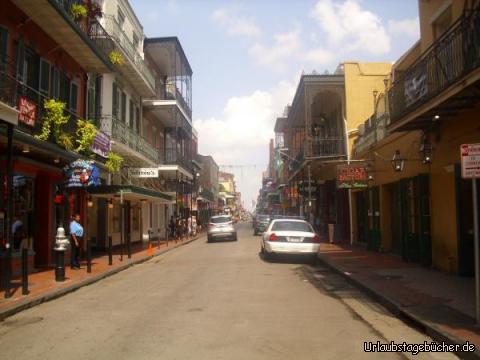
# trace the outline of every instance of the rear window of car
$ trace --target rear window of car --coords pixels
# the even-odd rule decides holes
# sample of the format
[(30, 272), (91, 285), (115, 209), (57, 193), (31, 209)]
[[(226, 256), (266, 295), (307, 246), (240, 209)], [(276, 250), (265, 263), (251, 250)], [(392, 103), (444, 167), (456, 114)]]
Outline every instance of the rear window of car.
[(296, 221), (277, 221), (273, 223), (272, 227), (272, 231), (296, 231), (309, 232), (313, 232), (311, 227), (308, 223), (304, 222)]
[(211, 218), (210, 222), (215, 224), (218, 223), (224, 223), (232, 221), (231, 217), (229, 216), (223, 216), (219, 217)]
[(269, 216), (267, 215), (258, 215), (257, 218), (259, 221), (267, 221), (269, 220)]

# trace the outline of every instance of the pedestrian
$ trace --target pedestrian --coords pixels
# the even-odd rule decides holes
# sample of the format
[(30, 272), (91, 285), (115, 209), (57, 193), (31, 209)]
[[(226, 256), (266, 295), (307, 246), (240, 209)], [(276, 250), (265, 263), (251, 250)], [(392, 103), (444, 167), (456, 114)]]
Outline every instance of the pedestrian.
[(72, 220), (70, 223), (70, 234), (72, 254), (71, 267), (73, 269), (80, 269), (79, 256), (80, 248), (83, 238), (84, 229), (80, 223), (80, 216), (77, 212), (72, 218)]
[(176, 235), (176, 224), (173, 214), (170, 219), (169, 225), (170, 231), (170, 237), (173, 239), (175, 239)]
[(13, 246), (14, 250), (19, 250), (22, 242), (25, 238), (26, 236), (24, 226), (19, 216), (16, 216), (13, 224), (11, 229), (14, 243)]

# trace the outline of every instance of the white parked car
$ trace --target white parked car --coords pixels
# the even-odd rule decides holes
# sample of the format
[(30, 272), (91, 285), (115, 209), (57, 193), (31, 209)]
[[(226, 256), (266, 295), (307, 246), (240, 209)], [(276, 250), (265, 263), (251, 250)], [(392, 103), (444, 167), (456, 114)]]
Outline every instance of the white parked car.
[(237, 233), (233, 223), (232, 217), (229, 215), (220, 215), (218, 216), (212, 216), (209, 221), (207, 233), (207, 242), (212, 242), (216, 240), (227, 238), (237, 242)]
[(270, 259), (276, 254), (287, 254), (308, 256), (312, 262), (316, 262), (320, 244), (320, 239), (309, 223), (303, 220), (295, 219), (276, 219), (271, 221), (265, 232), (263, 234), (261, 242), (261, 251), (265, 259)]

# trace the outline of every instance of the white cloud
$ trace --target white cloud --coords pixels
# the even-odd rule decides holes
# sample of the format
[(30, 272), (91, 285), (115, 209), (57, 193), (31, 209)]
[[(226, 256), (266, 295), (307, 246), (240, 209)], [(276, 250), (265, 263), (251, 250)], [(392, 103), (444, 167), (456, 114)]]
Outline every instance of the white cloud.
[(320, 65), (333, 63), (332, 62), (335, 60), (336, 56), (332, 51), (325, 49), (321, 48), (317, 48), (309, 51), (305, 54), (305, 60), (312, 63)]
[(248, 95), (231, 97), (226, 104), (221, 118), (196, 119), (194, 125), (198, 132), (199, 144), (199, 153), (204, 154), (210, 154), (219, 165), (258, 165), (255, 167), (223, 169), (236, 173), (236, 181), (246, 206), (250, 207), (252, 199), (256, 199), (258, 189), (261, 183), (261, 174), (265, 169), (268, 162), (268, 147), (269, 141), (274, 135), (273, 130), (276, 118), (282, 114), (284, 108), (293, 97), (297, 79), (293, 81), (281, 81), (273, 88), (267, 91), (263, 90), (257, 90)]
[(420, 37), (420, 32), (419, 19), (417, 16), (416, 18), (399, 20), (390, 20), (388, 23), (388, 28), (389, 32), (393, 35), (406, 35), (416, 39)]
[(362, 9), (357, 0), (348, 0), (341, 2), (334, 2), (331, 0), (319, 0), (311, 13), (311, 17), (315, 19), (322, 30), (326, 33), (328, 42), (331, 48), (339, 48), (348, 51), (363, 50), (373, 54), (387, 54), (390, 50), (390, 39), (379, 17), (375, 14), (367, 10)]
[(213, 11), (211, 16), (214, 22), (221, 26), (229, 35), (237, 35), (249, 37), (256, 37), (260, 36), (261, 32), (260, 28), (258, 27), (252, 19), (244, 17), (239, 16), (233, 13), (229, 10), (223, 8)]
[(276, 70), (285, 70), (285, 61), (299, 53), (301, 48), (300, 30), (298, 27), (289, 32), (274, 35), (274, 41), (273, 45), (269, 46), (264, 45), (257, 42), (249, 48), (249, 53), (254, 59), (259, 64), (273, 67)]

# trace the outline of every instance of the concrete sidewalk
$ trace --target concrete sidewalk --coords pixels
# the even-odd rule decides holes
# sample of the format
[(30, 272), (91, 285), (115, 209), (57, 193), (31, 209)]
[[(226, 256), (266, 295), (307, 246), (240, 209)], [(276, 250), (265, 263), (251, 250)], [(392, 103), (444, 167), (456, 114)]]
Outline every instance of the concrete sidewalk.
[(108, 254), (93, 255), (91, 273), (87, 273), (87, 268), (85, 259), (81, 263), (81, 269), (77, 270), (72, 270), (69, 266), (65, 268), (66, 273), (64, 282), (56, 282), (54, 268), (49, 268), (44, 270), (29, 274), (29, 295), (22, 295), (21, 278), (17, 277), (12, 280), (11, 284), (13, 293), (11, 297), (7, 299), (4, 297), (5, 293), (4, 289), (0, 289), (0, 321), (20, 311), (67, 294), (82, 287), (93, 283), (124, 270), (132, 266), (146, 261), (154, 257), (191, 242), (204, 237), (204, 233), (191, 238), (177, 241), (161, 242), (159, 248), (158, 243), (154, 242), (152, 248), (152, 254), (149, 253), (147, 244), (137, 244), (132, 247), (131, 259), (128, 259), (127, 254), (123, 253), (123, 261), (120, 261), (120, 253), (117, 248), (114, 252), (112, 265), (108, 265)]
[(324, 263), (364, 290), (394, 313), (405, 320), (423, 329), (436, 340), (462, 344), (468, 341), (476, 345), (476, 349), (480, 349), (480, 327), (475, 325), (475, 300), (474, 279), (451, 275), (435, 270), (422, 267), (416, 264), (404, 262), (400, 257), (392, 254), (376, 253), (364, 249), (343, 244), (337, 244), (321, 243), (319, 259)]

